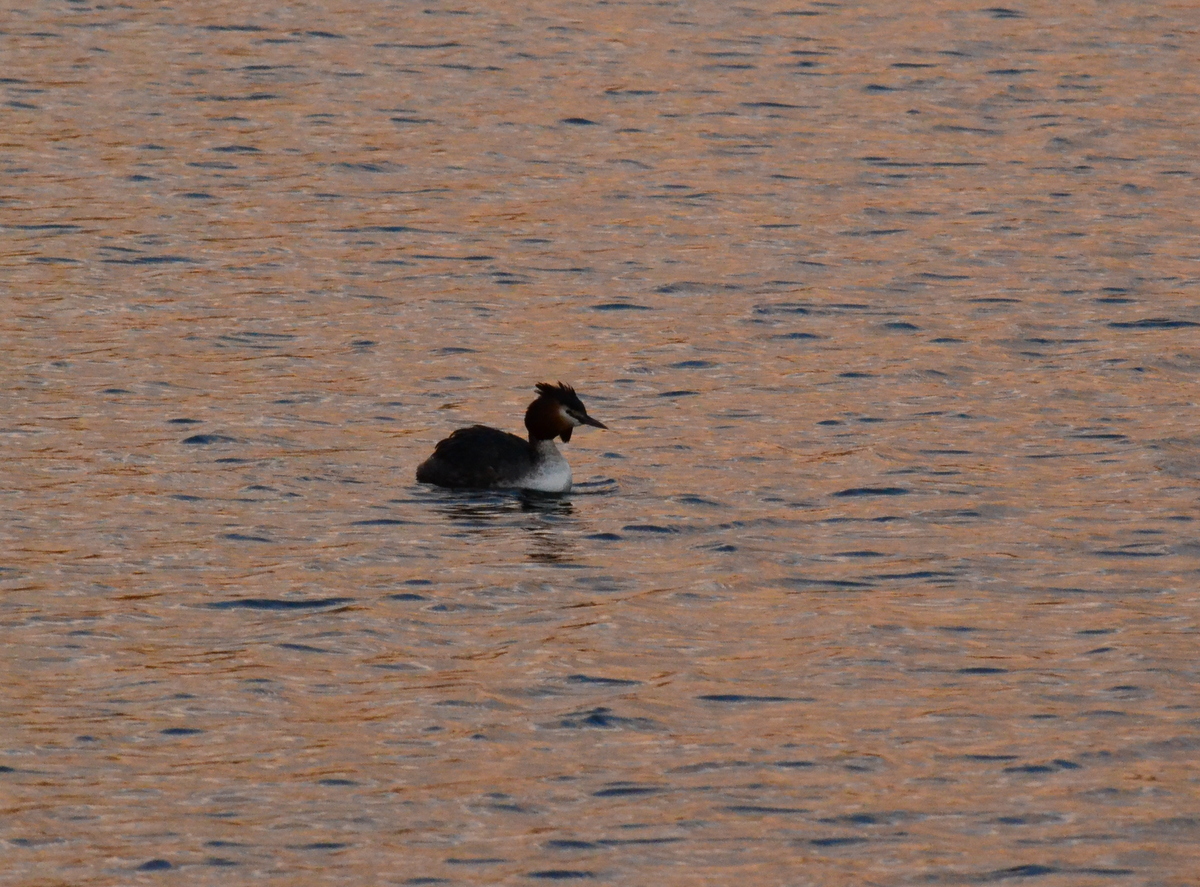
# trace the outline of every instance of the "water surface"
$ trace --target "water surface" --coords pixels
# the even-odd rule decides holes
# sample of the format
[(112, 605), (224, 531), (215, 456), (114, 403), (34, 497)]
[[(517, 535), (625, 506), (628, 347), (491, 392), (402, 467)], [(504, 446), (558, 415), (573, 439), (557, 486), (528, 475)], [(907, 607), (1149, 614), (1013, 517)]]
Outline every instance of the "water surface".
[[(1200, 867), (1197, 681), (1200, 316), (1196, 295), (1197, 15), (1186, 3), (988, 7), (946, 3), (353, 5), (331, 2), (270, 10), (235, 4), (36, 4), (4, 22), (3, 256), (3, 640), (9, 677), (0, 722), (7, 883), (498, 883), (1187, 885)], [(414, 484), (414, 467), (451, 428), (479, 421), (516, 431), (535, 381), (571, 381), (609, 432), (581, 428), (566, 448), (578, 485), (568, 498), (447, 492)]]

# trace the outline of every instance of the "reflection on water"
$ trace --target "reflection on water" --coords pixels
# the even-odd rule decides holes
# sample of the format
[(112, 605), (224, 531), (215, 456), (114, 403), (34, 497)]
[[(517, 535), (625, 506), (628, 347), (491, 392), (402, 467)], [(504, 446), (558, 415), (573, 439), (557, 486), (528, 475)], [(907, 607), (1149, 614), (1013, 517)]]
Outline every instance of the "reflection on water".
[(452, 522), (458, 536), (471, 539), (478, 544), (486, 545), (490, 537), (512, 538), (515, 530), (523, 531), (529, 542), (527, 558), (532, 561), (553, 564), (570, 564), (579, 550), (573, 539), (579, 535), (574, 506), (570, 495), (543, 493), (532, 491), (474, 491), (438, 490), (425, 501), (435, 502), (432, 510)]
[[(3, 356), (3, 634), (10, 674), (0, 724), (7, 874), (12, 883), (242, 880), (492, 884), (583, 879), (608, 883), (1191, 884), (1200, 865), (1196, 784), (1200, 459), (1194, 201), (1197, 168), (1194, 26), (1184, 6), (967, 7), (962, 4), (347, 6), (260, 9), (217, 2), (176, 8), (73, 4), (15, 10), (4, 27)], [(414, 467), (451, 428), (478, 422), (517, 431), (534, 382), (574, 382), (611, 430), (563, 446), (577, 482), (570, 496), (450, 492), (414, 484)]]

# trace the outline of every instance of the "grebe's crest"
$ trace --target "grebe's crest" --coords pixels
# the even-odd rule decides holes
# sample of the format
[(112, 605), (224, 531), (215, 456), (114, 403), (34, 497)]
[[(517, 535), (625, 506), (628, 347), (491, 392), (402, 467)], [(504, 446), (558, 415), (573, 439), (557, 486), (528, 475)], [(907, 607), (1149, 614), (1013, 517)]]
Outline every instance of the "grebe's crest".
[(555, 385), (543, 382), (536, 385), (536, 390), (543, 396), (551, 398), (563, 406), (578, 413), (586, 415), (586, 409), (576, 393), (573, 387), (560, 381)]

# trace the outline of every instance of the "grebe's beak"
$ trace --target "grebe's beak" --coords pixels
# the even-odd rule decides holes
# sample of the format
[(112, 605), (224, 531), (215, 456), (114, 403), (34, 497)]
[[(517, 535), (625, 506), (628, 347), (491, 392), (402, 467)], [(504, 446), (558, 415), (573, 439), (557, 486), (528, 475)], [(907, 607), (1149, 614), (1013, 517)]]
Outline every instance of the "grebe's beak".
[(607, 426), (601, 422), (585, 414), (585, 415), (581, 417), (583, 424), (607, 430)]

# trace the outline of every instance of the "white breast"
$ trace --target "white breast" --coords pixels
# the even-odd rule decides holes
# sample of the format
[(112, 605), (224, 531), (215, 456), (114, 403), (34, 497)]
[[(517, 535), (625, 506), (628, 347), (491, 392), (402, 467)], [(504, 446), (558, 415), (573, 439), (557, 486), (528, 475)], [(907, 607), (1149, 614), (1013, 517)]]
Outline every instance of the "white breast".
[(534, 470), (520, 479), (513, 485), (520, 488), (544, 492), (565, 492), (571, 490), (572, 476), (569, 464), (559, 451), (552, 441), (539, 441), (536, 446), (538, 458)]

